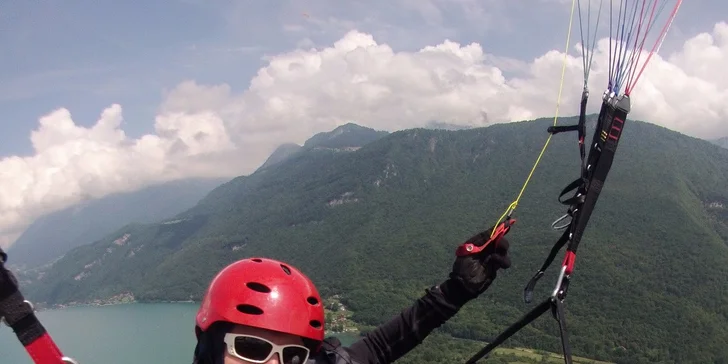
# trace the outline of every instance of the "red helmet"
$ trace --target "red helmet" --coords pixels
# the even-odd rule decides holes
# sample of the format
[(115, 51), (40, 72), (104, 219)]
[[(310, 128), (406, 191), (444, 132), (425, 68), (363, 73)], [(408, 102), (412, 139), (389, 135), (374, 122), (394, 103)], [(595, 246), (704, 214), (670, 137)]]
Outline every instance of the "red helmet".
[(324, 310), (319, 293), (310, 279), (295, 268), (285, 263), (276, 260), (261, 258), (250, 258), (235, 262), (226, 267), (215, 276), (209, 286), (196, 317), (196, 323), (202, 331), (206, 331), (215, 322), (220, 321), (256, 327), (291, 334), (318, 341), (324, 341)]

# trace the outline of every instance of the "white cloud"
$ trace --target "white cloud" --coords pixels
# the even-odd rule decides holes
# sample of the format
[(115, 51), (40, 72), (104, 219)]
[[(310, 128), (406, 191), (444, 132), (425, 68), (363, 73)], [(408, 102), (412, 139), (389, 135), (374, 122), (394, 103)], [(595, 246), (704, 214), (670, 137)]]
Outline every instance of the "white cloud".
[(119, 127), (122, 120), (120, 105), (113, 105), (106, 109), (93, 127), (85, 128), (75, 125), (69, 112), (64, 109), (57, 110), (41, 118), (39, 128), (32, 133), (31, 139), (36, 154), (30, 157), (7, 157), (0, 161), (0, 233), (15, 234), (33, 219), (45, 213), (68, 206), (83, 199), (99, 197), (114, 192), (133, 190), (151, 183), (181, 178), (191, 175), (209, 175), (224, 174), (225, 166), (205, 158), (211, 153), (231, 151), (234, 146), (229, 139), (223, 123), (213, 112), (185, 113), (172, 112), (156, 117), (156, 135), (147, 135), (135, 140), (128, 139)]
[(0, 248), (4, 249), (8, 247), (14, 243), (20, 235), (22, 233), (18, 232), (14, 232), (16, 233), (9, 233), (2, 235), (0, 235)]
[[(269, 57), (269, 64), (260, 70), (243, 93), (235, 95), (227, 85), (207, 86), (190, 81), (181, 84), (167, 94), (155, 122), (156, 133), (136, 139), (128, 138), (121, 129), (121, 107), (115, 104), (106, 109), (92, 128), (75, 125), (68, 110), (61, 109), (44, 116), (32, 137), (35, 155), (28, 157), (10, 157), (0, 160), (0, 234), (17, 234), (28, 222), (44, 213), (70, 205), (82, 199), (136, 188), (156, 182), (192, 176), (231, 176), (249, 172), (260, 164), (277, 145), (286, 142), (302, 142), (314, 133), (351, 121), (379, 129), (393, 130), (427, 125), (430, 120), (475, 126), (554, 115), (563, 58), (562, 51), (551, 51), (529, 62), (510, 60), (485, 53), (479, 44), (462, 45), (448, 41), (413, 52), (396, 52), (385, 44), (379, 44), (368, 34), (352, 31), (327, 49), (301, 49)], [(665, 58), (654, 56), (633, 94), (633, 111), (631, 117), (650, 121), (699, 137), (728, 136), (728, 23), (719, 23), (712, 31), (689, 39), (680, 51)], [(581, 56), (567, 58), (567, 73), (560, 115), (573, 114), (577, 111), (582, 81)], [(605, 65), (608, 43), (601, 40), (590, 77), (591, 109), (596, 112), (606, 82)], [(506, 77), (500, 67), (505, 65), (518, 76)]]

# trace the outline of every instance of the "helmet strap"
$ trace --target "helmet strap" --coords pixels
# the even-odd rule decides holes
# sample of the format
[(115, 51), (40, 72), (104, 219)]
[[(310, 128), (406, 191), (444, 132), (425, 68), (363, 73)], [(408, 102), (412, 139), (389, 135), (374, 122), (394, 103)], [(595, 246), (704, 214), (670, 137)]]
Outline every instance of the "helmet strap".
[(217, 322), (212, 324), (207, 331), (201, 331), (199, 327), (195, 327), (196, 335), (198, 340), (194, 352), (193, 364), (223, 364), (224, 357), (226, 349), (224, 342), (224, 335), (232, 328), (232, 324), (224, 322)]

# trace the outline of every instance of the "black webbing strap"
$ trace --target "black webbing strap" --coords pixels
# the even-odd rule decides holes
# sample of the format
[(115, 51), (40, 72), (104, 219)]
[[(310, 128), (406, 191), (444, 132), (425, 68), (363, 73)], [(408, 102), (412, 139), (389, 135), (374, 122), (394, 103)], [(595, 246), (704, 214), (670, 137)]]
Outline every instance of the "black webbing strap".
[[(564, 233), (555, 244), (546, 260), (542, 266), (531, 279), (524, 290), (524, 301), (529, 304), (532, 300), (533, 290), (538, 280), (543, 276), (545, 271), (552, 262), (560, 249), (568, 243), (567, 250), (575, 254), (583, 234), (600, 194), (613, 161), (615, 153), (629, 108), (629, 100), (626, 96), (613, 103), (607, 100), (603, 102), (593, 137), (587, 163), (582, 169), (582, 177), (575, 180), (565, 187), (559, 196), (559, 200), (562, 204), (569, 205), (567, 213), (572, 219)], [(561, 197), (576, 189), (574, 195), (570, 198), (562, 201)]]
[(483, 357), (484, 357), (491, 351), (501, 344), (511, 336), (537, 318), (541, 316), (544, 312), (548, 311), (552, 304), (550, 299), (544, 301), (535, 308), (529, 312), (499, 335), (491, 342), (466, 362), (466, 364), (471, 364), (475, 363)]
[(46, 330), (35, 315), (32, 305), (25, 299), (20, 291), (17, 279), (5, 266), (7, 255), (0, 248), (0, 318), (7, 325), (12, 328), (18, 339), (36, 364), (52, 364), (73, 363), (72, 359), (64, 357)]
[(558, 253), (561, 249), (568, 241), (569, 234), (570, 232), (566, 229), (560, 238), (552, 248), (548, 256), (542, 266), (537, 272), (531, 279), (526, 286), (524, 290), (524, 299), (525, 303), (531, 303), (533, 296), (533, 291), (538, 280), (544, 275), (545, 271), (550, 265), (553, 261)]
[[(558, 282), (552, 295), (508, 328), (466, 363), (470, 364), (475, 363), (522, 328), (551, 308), (554, 316), (558, 320), (565, 364), (571, 364), (572, 360), (563, 304), (573, 269), (577, 249), (612, 164), (625, 121), (630, 109), (630, 101), (627, 95), (617, 99), (605, 94), (592, 140), (592, 145), (585, 165), (584, 161), (585, 157), (583, 139), (585, 119), (586, 90), (582, 98), (582, 106), (579, 122), (576, 126), (570, 126), (559, 129), (549, 127), (549, 132), (554, 133), (565, 131), (579, 131), (579, 141), (582, 160), (581, 177), (565, 187), (559, 197), (559, 201), (569, 206), (566, 216), (571, 216), (572, 220), (564, 227), (565, 231), (553, 247), (542, 266), (528, 283), (524, 291), (524, 300), (529, 304), (532, 300), (534, 287), (563, 246), (568, 245)], [(571, 198), (561, 201), (561, 197), (573, 190), (576, 190)]]
[(579, 126), (575, 124), (576, 125), (558, 126), (551, 126), (548, 128), (548, 132), (552, 134), (557, 134), (563, 132), (573, 131), (577, 131)]
[(565, 364), (572, 364), (572, 359), (571, 350), (568, 337), (568, 332), (566, 328), (565, 314), (564, 307), (562, 299), (556, 298), (552, 298), (551, 301), (553, 305), (556, 309), (556, 318), (559, 323), (559, 327), (561, 340), (562, 344), (562, 351), (564, 355)]
[(587, 162), (587, 170), (588, 182), (576, 192), (586, 196), (579, 207), (580, 211), (575, 213), (571, 228), (571, 235), (568, 250), (576, 253), (577, 248), (595, 206), (612, 165), (618, 144), (622, 134), (627, 115), (630, 110), (630, 100), (628, 96), (624, 96), (607, 104), (608, 106), (599, 122), (594, 134), (592, 145)]
[[(585, 125), (586, 121), (586, 109), (588, 101), (589, 93), (588, 89), (585, 87), (582, 93), (580, 105), (580, 112), (577, 124), (565, 126), (550, 126), (546, 131), (552, 134), (557, 134), (562, 132), (577, 131), (578, 133), (578, 138), (581, 161), (582, 173), (582, 178), (586, 178), (585, 163), (584, 165), (585, 155), (585, 150), (584, 139), (586, 135), (586, 129)], [(602, 105), (602, 110), (604, 110), (604, 105)], [(600, 115), (601, 117), (601, 110)]]
[(571, 353), (568, 337), (568, 333), (566, 329), (565, 315), (562, 300), (556, 297), (549, 297), (523, 316), (517, 321), (500, 334), (491, 342), (467, 361), (466, 364), (473, 364), (483, 358), (487, 357), (488, 353), (504, 342), (514, 334), (549, 310), (551, 309), (555, 318), (559, 323), (560, 332), (562, 344), (562, 349), (565, 354), (565, 360), (566, 364), (572, 364)]
[(0, 317), (4, 323), (13, 329), (21, 343), (25, 346), (37, 339), (45, 333), (45, 330), (35, 316), (33, 310), (32, 306), (27, 303), (18, 288), (18, 282), (13, 273), (6, 269), (4, 265), (7, 259), (7, 254), (0, 249)]

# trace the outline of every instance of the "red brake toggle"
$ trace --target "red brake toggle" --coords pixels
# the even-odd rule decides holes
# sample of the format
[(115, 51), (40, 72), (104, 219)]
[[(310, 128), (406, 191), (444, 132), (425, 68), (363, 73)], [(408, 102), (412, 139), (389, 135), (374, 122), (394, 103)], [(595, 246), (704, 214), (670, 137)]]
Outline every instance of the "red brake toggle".
[(490, 239), (485, 242), (482, 246), (478, 246), (474, 244), (470, 243), (465, 243), (459, 246), (456, 250), (456, 256), (463, 256), (471, 254), (478, 254), (493, 242), (497, 244), (500, 239), (508, 233), (511, 227), (516, 220), (514, 219), (508, 218), (497, 226), (495, 232)]

